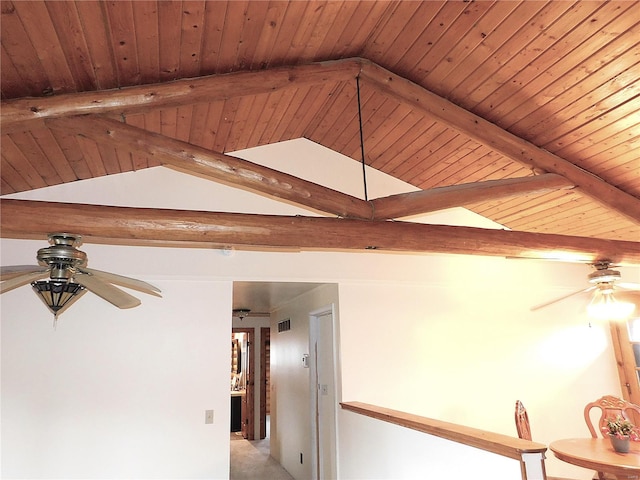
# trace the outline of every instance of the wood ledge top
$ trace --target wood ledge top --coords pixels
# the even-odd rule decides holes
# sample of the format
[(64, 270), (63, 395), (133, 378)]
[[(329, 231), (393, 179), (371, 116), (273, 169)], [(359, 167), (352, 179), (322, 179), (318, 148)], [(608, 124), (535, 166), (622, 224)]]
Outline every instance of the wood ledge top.
[(524, 453), (544, 453), (547, 449), (546, 445), (518, 438), (430, 418), (359, 402), (341, 402), (340, 404), (343, 409), (419, 431), (511, 458), (521, 460)]

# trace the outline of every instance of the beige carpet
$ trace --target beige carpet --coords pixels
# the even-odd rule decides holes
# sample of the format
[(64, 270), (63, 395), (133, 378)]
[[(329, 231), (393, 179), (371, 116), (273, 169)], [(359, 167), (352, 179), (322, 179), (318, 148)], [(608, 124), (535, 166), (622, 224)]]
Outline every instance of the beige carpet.
[(231, 432), (230, 451), (230, 480), (293, 480), (292, 476), (274, 459), (269, 455), (269, 439), (250, 441), (244, 440), (239, 432)]

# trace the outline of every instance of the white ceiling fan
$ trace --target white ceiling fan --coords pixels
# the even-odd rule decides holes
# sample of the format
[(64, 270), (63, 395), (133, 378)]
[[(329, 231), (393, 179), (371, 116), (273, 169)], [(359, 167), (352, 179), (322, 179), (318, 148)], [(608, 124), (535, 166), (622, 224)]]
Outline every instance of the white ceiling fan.
[(609, 261), (603, 260), (592, 265), (596, 270), (588, 275), (589, 287), (573, 292), (531, 308), (533, 312), (573, 296), (590, 294), (592, 298), (587, 307), (588, 314), (593, 317), (603, 319), (624, 319), (631, 315), (640, 301), (640, 284), (624, 282), (620, 281), (621, 277), (620, 272), (612, 269)]
[(115, 286), (117, 285), (160, 297), (160, 290), (147, 282), (86, 267), (87, 255), (77, 248), (81, 243), (81, 235), (65, 233), (49, 233), (49, 247), (39, 249), (37, 253), (38, 265), (17, 265), (0, 267), (0, 294), (30, 283), (36, 292), (56, 317), (66, 309), (88, 290), (121, 309), (131, 308), (140, 305), (141, 301), (135, 297)]

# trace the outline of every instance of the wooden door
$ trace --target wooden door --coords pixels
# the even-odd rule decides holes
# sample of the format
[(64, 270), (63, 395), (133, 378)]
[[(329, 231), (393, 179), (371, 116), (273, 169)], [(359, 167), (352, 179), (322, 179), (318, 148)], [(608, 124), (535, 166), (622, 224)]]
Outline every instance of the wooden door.
[(246, 378), (246, 386), (245, 395), (242, 396), (241, 407), (241, 415), (242, 425), (241, 430), (243, 438), (250, 440), (255, 440), (255, 414), (254, 403), (255, 393), (254, 369), (253, 365), (254, 361), (254, 328), (232, 328), (233, 333), (246, 333), (246, 360), (241, 364)]
[(270, 413), (270, 327), (261, 327), (261, 356), (260, 367), (261, 371), (260, 394), (260, 439), (266, 438), (267, 432), (266, 418)]

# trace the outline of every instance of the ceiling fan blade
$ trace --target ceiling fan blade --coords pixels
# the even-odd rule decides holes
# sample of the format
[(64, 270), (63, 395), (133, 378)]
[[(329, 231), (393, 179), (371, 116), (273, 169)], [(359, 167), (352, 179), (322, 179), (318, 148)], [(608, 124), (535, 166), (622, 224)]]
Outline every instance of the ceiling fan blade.
[(614, 294), (616, 299), (630, 302), (635, 304), (640, 308), (640, 291), (632, 290), (625, 290), (623, 291), (615, 291)]
[(110, 283), (133, 289), (141, 292), (160, 297), (160, 289), (144, 281), (108, 272), (83, 267), (78, 269), (81, 272), (98, 277)]
[(591, 286), (591, 287), (570, 293), (542, 304), (537, 305), (531, 308), (530, 311), (535, 311), (545, 307), (576, 295), (581, 294), (587, 293), (597, 288), (596, 286)]
[(616, 287), (620, 287), (627, 290), (640, 290), (640, 284), (635, 283), (623, 282), (616, 282), (615, 285)]
[(0, 294), (4, 293), (11, 290), (22, 286), (32, 282), (49, 276), (49, 269), (41, 270), (39, 271), (25, 273), (21, 275), (5, 280), (0, 283)]
[(132, 308), (141, 304), (141, 301), (135, 297), (108, 283), (102, 280), (97, 276), (79, 273), (74, 276), (75, 281), (105, 300), (122, 309)]
[(42, 271), (47, 270), (47, 268), (39, 265), (14, 265), (12, 266), (4, 266), (0, 267), (0, 281), (5, 280), (19, 276), (23, 274), (34, 272), (38, 272)]

